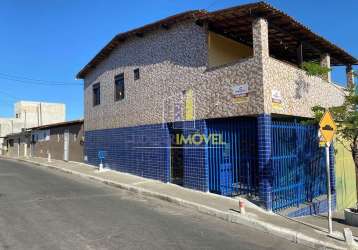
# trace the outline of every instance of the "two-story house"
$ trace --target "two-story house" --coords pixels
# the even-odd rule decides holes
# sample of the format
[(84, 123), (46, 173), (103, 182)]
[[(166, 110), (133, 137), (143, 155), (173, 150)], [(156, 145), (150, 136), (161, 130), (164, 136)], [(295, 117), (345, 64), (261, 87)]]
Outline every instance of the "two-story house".
[[(322, 77), (308, 76), (301, 66), (304, 61), (318, 61), (325, 66), (346, 66), (348, 84), (353, 84), (352, 65), (358, 64), (358, 60), (282, 12), (265, 3), (260, 2), (212, 12), (198, 10), (182, 13), (115, 36), (78, 74), (77, 78), (84, 79), (85, 113), (85, 154), (91, 164), (99, 164), (99, 151), (106, 167), (164, 181), (177, 183), (190, 188), (229, 195), (245, 193), (258, 195), (267, 209), (278, 209), (289, 206), (305, 199), (301, 197), (280, 206), (280, 197), (295, 195), (304, 184), (302, 177), (306, 171), (297, 162), (298, 154), (310, 147), (298, 145), (299, 136), (306, 140), (312, 137), (316, 140), (316, 132), (305, 128), (297, 129), (301, 125), (293, 121), (312, 117), (311, 107), (319, 104), (326, 107), (342, 104), (345, 94), (344, 89), (331, 81), (330, 73)], [(281, 158), (275, 155), (282, 151)], [(319, 150), (312, 146), (312, 152)], [(290, 128), (284, 131), (284, 125)], [(290, 145), (291, 140), (297, 144)]]

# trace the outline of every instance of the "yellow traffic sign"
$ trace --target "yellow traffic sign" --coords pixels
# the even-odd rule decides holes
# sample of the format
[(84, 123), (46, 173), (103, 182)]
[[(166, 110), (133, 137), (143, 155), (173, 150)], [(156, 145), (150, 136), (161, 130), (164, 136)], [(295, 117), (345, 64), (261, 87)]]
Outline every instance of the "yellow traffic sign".
[(328, 111), (327, 110), (321, 119), (321, 120), (319, 124), (320, 128), (320, 132), (325, 142), (326, 143), (330, 143), (332, 140), (335, 133), (337, 129), (337, 127), (330, 112)]

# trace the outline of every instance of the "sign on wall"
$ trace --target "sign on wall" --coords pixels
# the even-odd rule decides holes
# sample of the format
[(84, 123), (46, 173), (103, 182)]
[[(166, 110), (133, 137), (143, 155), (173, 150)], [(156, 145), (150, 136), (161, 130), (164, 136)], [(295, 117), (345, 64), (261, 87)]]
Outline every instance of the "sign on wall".
[(272, 93), (272, 108), (277, 110), (281, 110), (283, 109), (282, 98), (281, 92), (278, 90), (274, 90), (273, 88)]
[(192, 121), (190, 120), (194, 120), (194, 106), (193, 93), (192, 89), (190, 89), (186, 91), (185, 96), (185, 120)]
[(233, 98), (233, 102), (239, 104), (239, 103), (243, 103), (248, 102), (249, 98), (248, 84), (243, 84), (241, 85), (236, 85), (232, 87)]

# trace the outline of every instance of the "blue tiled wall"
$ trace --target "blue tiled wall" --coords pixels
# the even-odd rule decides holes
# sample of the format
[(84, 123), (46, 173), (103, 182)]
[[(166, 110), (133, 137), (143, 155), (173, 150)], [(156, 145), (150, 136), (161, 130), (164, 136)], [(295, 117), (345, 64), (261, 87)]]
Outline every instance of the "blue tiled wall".
[[(327, 199), (325, 199), (320, 201), (314, 202), (306, 207), (293, 211), (288, 214), (288, 217), (296, 217), (312, 215), (319, 214), (323, 213), (328, 212), (328, 204)], [(336, 196), (334, 195), (332, 195), (332, 211), (334, 211), (336, 207)]]
[[(208, 191), (209, 187), (208, 182), (209, 178), (208, 159), (208, 152), (206, 143), (199, 145), (185, 145), (184, 150), (184, 187), (186, 187), (202, 191)], [(183, 130), (183, 135), (186, 137), (190, 135), (196, 134), (207, 135), (207, 128), (205, 120), (198, 120), (200, 121), (191, 122), (189, 121), (184, 123)]]
[(170, 137), (167, 125), (158, 124), (156, 125), (149, 125), (133, 127), (111, 129), (90, 131), (85, 131), (85, 150), (89, 163), (98, 166), (99, 162), (98, 155), (98, 151), (105, 151), (106, 156), (104, 162), (104, 166), (112, 169), (162, 181), (169, 182), (170, 158)]
[(266, 114), (262, 114), (257, 118), (258, 152), (259, 179), (259, 196), (264, 205), (267, 210), (272, 210), (272, 184), (271, 153), (271, 143), (272, 121), (271, 116)]
[[(111, 129), (90, 131), (86, 131), (85, 138), (85, 150), (89, 163), (95, 165), (99, 165), (98, 151), (106, 151), (106, 158), (104, 162), (104, 166), (112, 169), (166, 182), (170, 181), (170, 152), (171, 140), (168, 125), (158, 124), (133, 127)], [(205, 144), (199, 145), (188, 144), (184, 146), (183, 152), (184, 160), (184, 173), (183, 186), (190, 188), (203, 191), (208, 191), (208, 166), (207, 149)], [(192, 122), (182, 122), (176, 126), (181, 128), (185, 137), (195, 133), (203, 134), (207, 134), (206, 122), (203, 120)]]
[[(104, 165), (112, 169), (166, 182), (170, 182), (171, 146), (171, 138), (170, 131), (167, 124), (157, 124), (153, 125), (148, 125), (132, 127), (101, 130), (89, 131), (85, 131), (85, 150), (89, 163), (95, 165), (99, 166), (98, 151), (106, 151), (106, 157), (104, 161)], [(272, 144), (272, 120), (270, 115), (264, 114), (257, 117), (257, 127), (253, 125), (252, 129), (257, 130), (258, 173), (259, 197), (267, 210), (272, 210), (272, 166), (271, 162)], [(200, 145), (190, 144), (184, 145), (183, 154), (183, 162), (184, 168), (183, 183), (184, 187), (205, 191), (209, 191), (209, 170), (208, 149), (206, 143)], [(208, 129), (206, 120), (180, 122), (175, 124), (186, 138), (190, 135), (195, 134), (208, 135)], [(331, 182), (334, 194), (334, 155), (332, 152), (331, 157)], [(311, 210), (317, 210), (313, 204)], [(306, 213), (307, 211), (296, 212), (299, 213)], [(320, 205), (321, 210), (325, 205)], [(333, 152), (333, 146), (330, 151)]]

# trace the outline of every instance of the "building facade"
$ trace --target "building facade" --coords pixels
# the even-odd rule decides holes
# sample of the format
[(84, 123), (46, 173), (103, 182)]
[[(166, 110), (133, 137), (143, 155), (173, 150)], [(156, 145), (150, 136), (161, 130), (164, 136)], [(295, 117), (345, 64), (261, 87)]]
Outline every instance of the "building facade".
[(31, 148), (30, 144), (31, 140), (31, 132), (27, 131), (24, 130), (23, 132), (11, 134), (7, 135), (4, 140), (3, 150), (2, 154), (7, 156), (14, 157), (28, 157), (30, 154)]
[(66, 109), (65, 104), (59, 103), (38, 102), (24, 101), (19, 102), (15, 103), (15, 117), (23, 122), (23, 127), (28, 128), (45, 125), (53, 123), (58, 123), (66, 121)]
[[(330, 73), (322, 76), (310, 76), (301, 68), (303, 61), (318, 60), (323, 66), (346, 65), (348, 83), (352, 84), (352, 65), (357, 63), (356, 59), (300, 24), (280, 11), (264, 3), (255, 3), (214, 12), (194, 11), (182, 13), (125, 33), (119, 34), (80, 71), (77, 77), (84, 79), (86, 155), (90, 163), (98, 165), (98, 152), (105, 155), (104, 164), (108, 167), (167, 182), (176, 182), (190, 188), (226, 194), (230, 193), (235, 185), (241, 185), (240, 192), (253, 186), (266, 208), (272, 209), (274, 180), (272, 157), (276, 140), (285, 140), (282, 136), (275, 137), (275, 126), (282, 128), (276, 122), (292, 122), (312, 117), (311, 108), (316, 105), (327, 107), (343, 104), (345, 89), (331, 82)], [(228, 172), (227, 176), (221, 176), (219, 172)], [(298, 133), (296, 128), (294, 137), (297, 141)], [(302, 128), (308, 134), (313, 130)], [(230, 185), (226, 192), (221, 188)], [(293, 136), (290, 129), (287, 134)], [(292, 28), (297, 29), (293, 35)]]
[(84, 146), (84, 139), (83, 120), (75, 120), (77, 121), (72, 121), (36, 127), (31, 129), (31, 157), (39, 157), (48, 158), (49, 156), (53, 159), (69, 161), (83, 162), (84, 158), (83, 154)]
[[(0, 147), (4, 144), (4, 139), (7, 135), (20, 133), (23, 129), (27, 129), (32, 127), (44, 125), (54, 123), (64, 122), (66, 118), (66, 109), (64, 104), (58, 103), (35, 102), (27, 101), (21, 101), (14, 104), (14, 118), (0, 118)], [(1, 153), (2, 148), (0, 148)]]
[(4, 148), (7, 149), (2, 153), (8, 156), (17, 157), (38, 157), (69, 161), (83, 162), (84, 158), (83, 149), (84, 151), (84, 135), (83, 120), (74, 120), (76, 121), (71, 121), (35, 127), (30, 129), (26, 129), (19, 133), (11, 134), (5, 137)]

